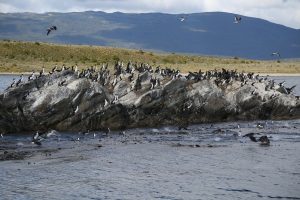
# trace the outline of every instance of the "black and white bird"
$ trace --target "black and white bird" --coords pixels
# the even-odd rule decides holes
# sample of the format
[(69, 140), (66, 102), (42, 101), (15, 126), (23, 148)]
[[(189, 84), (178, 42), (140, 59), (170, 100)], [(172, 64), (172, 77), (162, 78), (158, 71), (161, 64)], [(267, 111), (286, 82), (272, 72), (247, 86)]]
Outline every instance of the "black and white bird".
[(59, 81), (58, 86), (65, 86), (66, 84), (66, 80), (64, 80), (60, 82)]
[(28, 81), (33, 80), (35, 79), (35, 75), (33, 71), (32, 73), (29, 77), (28, 75)]
[(12, 88), (16, 83), (15, 77), (14, 79), (13, 77), (13, 82), (11, 83), (10, 88)]
[(32, 139), (32, 143), (40, 146), (41, 145), (41, 141), (45, 138), (42, 138), (40, 133), (38, 131), (33, 135)]
[(39, 77), (44, 76), (45, 75), (45, 71), (44, 66), (41, 71), (39, 73)]
[(52, 26), (48, 28), (47, 31), (47, 37), (49, 35), (51, 31), (56, 30), (57, 30), (57, 27), (56, 26)]
[(20, 77), (20, 78), (16, 83), (15, 85), (18, 86), (19, 86), (19, 85), (23, 80), (23, 73)]
[(239, 23), (240, 23), (242, 19), (241, 16), (235, 15), (234, 19), (234, 23), (238, 24)]
[(109, 102), (105, 99), (104, 107), (107, 107), (109, 104)]
[(116, 104), (117, 103), (119, 99), (118, 95), (114, 95), (114, 100), (110, 103), (112, 104)]
[(79, 111), (79, 107), (78, 105), (74, 111), (74, 115), (75, 114)]
[(287, 93), (290, 94), (292, 93), (296, 86), (296, 85), (293, 86), (289, 88), (286, 88)]

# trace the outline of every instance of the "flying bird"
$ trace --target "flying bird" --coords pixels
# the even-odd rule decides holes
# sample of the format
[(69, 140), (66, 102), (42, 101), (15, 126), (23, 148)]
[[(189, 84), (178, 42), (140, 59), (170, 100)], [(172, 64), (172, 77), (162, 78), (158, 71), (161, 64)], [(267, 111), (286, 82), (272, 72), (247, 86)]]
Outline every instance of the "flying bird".
[(244, 137), (249, 137), (251, 141), (256, 142), (260, 142), (261, 145), (269, 146), (270, 145), (270, 141), (268, 137), (266, 136), (261, 136), (258, 140), (254, 135), (259, 133), (249, 133), (243, 136)]
[(281, 57), (279, 52), (274, 52), (270, 55), (275, 56)]
[(57, 30), (57, 27), (56, 26), (52, 26), (48, 28), (47, 31), (47, 37), (49, 35), (51, 31), (56, 30)]
[(187, 17), (183, 16), (178, 19), (182, 22), (186, 20), (186, 18)]
[(234, 23), (236, 23), (236, 24), (241, 22), (242, 18), (240, 16), (236, 15), (235, 14)]

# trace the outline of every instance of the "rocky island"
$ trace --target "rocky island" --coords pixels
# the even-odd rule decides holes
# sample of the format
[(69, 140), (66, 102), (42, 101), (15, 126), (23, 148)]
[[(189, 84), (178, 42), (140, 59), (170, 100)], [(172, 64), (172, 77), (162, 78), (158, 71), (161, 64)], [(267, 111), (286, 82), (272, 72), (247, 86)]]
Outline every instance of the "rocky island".
[(153, 68), (149, 65), (128, 63), (125, 67), (123, 63), (119, 62), (115, 65), (113, 74), (104, 64), (100, 69), (93, 67), (79, 71), (76, 66), (71, 68), (63, 67), (59, 71), (56, 65), (48, 75), (41, 71), (39, 75), (33, 73), (25, 82), (21, 76), (20, 81), (16, 81), (0, 95), (0, 133), (43, 131), (54, 129), (60, 131), (92, 131), (121, 130), (138, 127), (157, 127), (167, 125), (175, 125), (181, 128), (186, 128), (189, 124), (244, 120), (271, 119), (277, 120), (282, 119), (300, 119), (300, 98), (292, 94), (293, 87), (289, 89), (282, 84), (278, 84), (266, 77), (261, 77), (252, 73), (241, 73), (236, 71), (223, 69), (220, 71), (214, 70), (203, 72), (190, 72), (184, 75), (178, 71), (167, 68), (163, 69), (159, 67)]

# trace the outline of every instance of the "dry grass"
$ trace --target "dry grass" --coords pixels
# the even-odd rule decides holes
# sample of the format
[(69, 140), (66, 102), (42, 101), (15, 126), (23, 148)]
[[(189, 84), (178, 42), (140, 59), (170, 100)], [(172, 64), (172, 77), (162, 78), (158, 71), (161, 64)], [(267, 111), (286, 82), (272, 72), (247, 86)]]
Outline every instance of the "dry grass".
[(173, 54), (168, 54), (148, 52), (140, 50), (134, 50), (95, 46), (71, 45), (63, 45), (34, 42), (4, 41), (0, 41), (0, 72), (25, 72), (38, 71), (44, 66), (47, 72), (56, 64), (60, 66), (63, 64), (70, 66), (77, 64), (80, 69), (94, 65), (101, 65), (104, 63), (109, 63), (111, 68), (115, 62), (119, 60), (126, 62), (131, 61), (141, 63), (141, 62), (150, 64), (156, 66), (168, 67), (181, 70), (181, 72), (185, 73), (189, 71), (194, 71), (225, 68), (228, 69), (237, 69), (238, 71), (242, 71), (260, 73), (300, 73), (300, 61), (283, 61), (279, 63), (272, 61), (263, 61), (249, 60), (237, 58), (229, 58), (202, 56), (197, 56)]

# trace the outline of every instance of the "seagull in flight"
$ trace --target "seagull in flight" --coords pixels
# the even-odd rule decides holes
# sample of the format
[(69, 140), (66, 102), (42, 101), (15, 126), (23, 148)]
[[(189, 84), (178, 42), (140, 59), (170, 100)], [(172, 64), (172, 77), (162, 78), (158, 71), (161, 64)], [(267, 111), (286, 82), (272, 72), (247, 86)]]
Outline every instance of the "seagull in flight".
[(182, 22), (186, 20), (186, 17), (184, 16), (182, 16), (178, 19)]
[(47, 31), (47, 37), (49, 35), (51, 31), (56, 30), (57, 30), (57, 27), (56, 26), (52, 26), (48, 28)]
[(281, 57), (279, 52), (274, 52), (270, 55), (275, 56)]
[(239, 23), (240, 23), (242, 19), (241, 16), (235, 15), (234, 19), (234, 23), (238, 24)]

